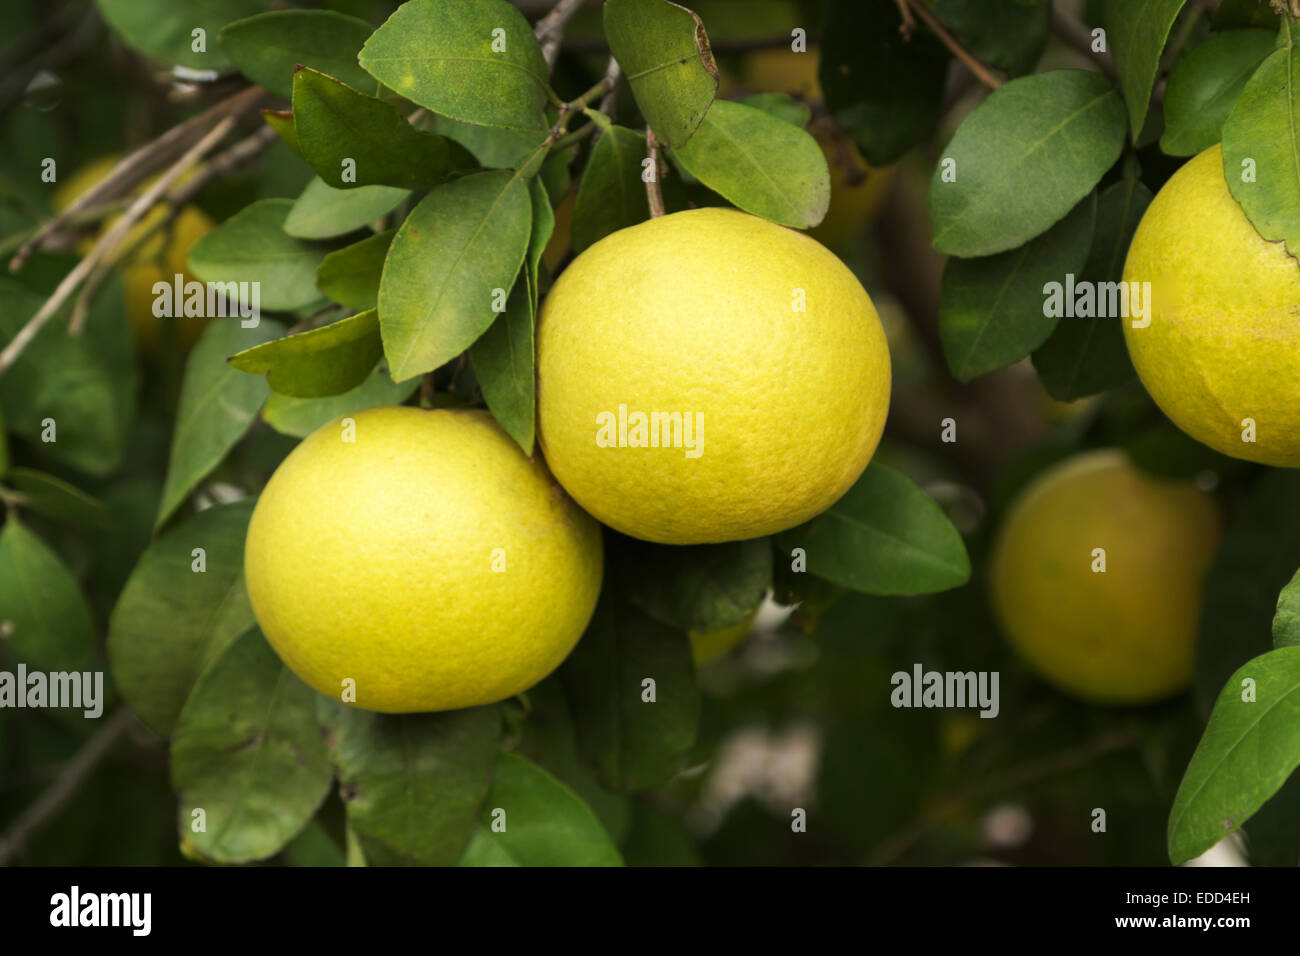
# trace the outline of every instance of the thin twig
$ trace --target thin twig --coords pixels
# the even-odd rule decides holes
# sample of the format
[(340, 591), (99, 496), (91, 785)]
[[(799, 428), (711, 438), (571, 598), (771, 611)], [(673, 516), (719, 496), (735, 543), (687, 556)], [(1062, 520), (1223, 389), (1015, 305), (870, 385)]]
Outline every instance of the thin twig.
[(174, 127), (121, 160), (107, 176), (81, 194), (62, 212), (49, 221), (19, 248), (8, 266), (11, 272), (19, 271), (27, 259), (38, 249), (45, 238), (79, 216), (85, 210), (126, 193), (153, 172), (170, 162), (174, 156), (194, 142), (211, 123), (224, 117), (240, 117), (259, 104), (268, 94), (260, 86), (244, 90)]
[(161, 204), (167, 208), (167, 214), (114, 253), (104, 257), (88, 277), (75, 303), (69, 325), (69, 335), (80, 335), (88, 318), (90, 309), (101, 285), (116, 266), (130, 259), (161, 230), (169, 228), (183, 207), (213, 179), (225, 174), (254, 159), (278, 137), (273, 128), (265, 125), (254, 133), (233, 145), (206, 163), (198, 167), (193, 175), (162, 198)]
[[(743, 53), (759, 50), (784, 48), (789, 51), (792, 37), (788, 32), (736, 39), (723, 36), (709, 38), (709, 48), (715, 54)], [(607, 55), (609, 51), (608, 43), (602, 38), (578, 37), (565, 37), (562, 46), (563, 50), (576, 54), (586, 54)], [(820, 35), (810, 31), (807, 36), (807, 43), (810, 48), (821, 43)]]
[(594, 112), (587, 107), (591, 101), (608, 93), (616, 81), (618, 73), (616, 69), (607, 69), (605, 76), (588, 90), (573, 100), (559, 103), (556, 120), (547, 137), (538, 149), (548, 151), (566, 147), (590, 134), (595, 123), (589, 123), (573, 133), (566, 132), (569, 122), (581, 112), (593, 118)]
[(196, 169), (195, 174), (165, 196), (165, 202), (174, 207), (183, 206), (201, 191), (212, 180), (235, 170), (253, 159), (279, 139), (271, 126), (263, 126), (255, 132), (231, 146)]
[(916, 28), (916, 22), (908, 3), (908, 0), (896, 0), (896, 4), (899, 10), (902, 20), (898, 31), (905, 40), (910, 40)]
[[(124, 200), (113, 200), (87, 210), (67, 225), (67, 232), (48, 235), (45, 244), (47, 248), (65, 248), (70, 236), (77, 234), (87, 227), (100, 224), (103, 220), (124, 210), (127, 204)], [(0, 258), (19, 247), (37, 232), (42, 227), (36, 226), (6, 238), (0, 242)], [(65, 241), (64, 247), (59, 245), (60, 241)]]
[(90, 251), (64, 278), (46, 302), (0, 353), (0, 376), (13, 365), (24, 349), (100, 261), (120, 244), (130, 231), (171, 185), (191, 166), (227, 134), (237, 121), (236, 115), (228, 115), (191, 148), (151, 185), (101, 237)]
[[(83, 330), (95, 298), (102, 284), (120, 263), (131, 261), (139, 250), (159, 232), (170, 229), (180, 209), (179, 205), (166, 205), (166, 214), (153, 224), (141, 227), (138, 235), (132, 236), (115, 250), (110, 250), (101, 258), (87, 278), (75, 302), (68, 326), (69, 336), (79, 336)], [(160, 257), (170, 239), (164, 242), (154, 258)]]
[(563, 40), (564, 25), (578, 12), (585, 0), (559, 0), (551, 11), (539, 20), (534, 26), (534, 34), (541, 44), (543, 55), (549, 68), (553, 67)]
[(617, 97), (617, 82), (621, 75), (621, 68), (616, 59), (611, 56), (603, 79), (608, 85), (608, 90), (597, 107), (600, 112), (612, 117)]
[[(117, 257), (107, 257), (98, 262), (87, 278), (75, 302), (68, 327), (69, 336), (79, 336), (83, 330), (95, 298), (102, 284), (112, 272), (117, 263)], [(123, 253), (124, 258), (133, 252), (136, 247), (134, 243), (131, 249)]]
[(591, 135), (598, 128), (596, 122), (589, 122), (574, 131), (566, 133), (555, 140), (550, 146), (551, 152), (557, 152)]
[(649, 210), (651, 218), (663, 217), (665, 210), (659, 178), (659, 143), (653, 130), (648, 125), (646, 128), (647, 154), (651, 161), (649, 175), (646, 179), (646, 187)]
[(115, 713), (82, 747), (75, 756), (66, 763), (56, 780), (17, 818), (0, 841), (0, 866), (9, 865), (33, 835), (60, 812), (103, 760), (134, 725), (134, 715), (125, 707)]
[(997, 89), (1003, 83), (991, 71), (960, 44), (947, 29), (920, 0), (906, 0), (911, 9), (931, 30), (946, 47), (987, 87), (991, 90)]
[(1118, 79), (1118, 74), (1112, 58), (1106, 53), (1094, 50), (1092, 37), (1085, 27), (1062, 10), (1057, 6), (1053, 6), (1051, 18), (1051, 29), (1059, 38), (1076, 51), (1092, 59), (1103, 73), (1113, 79)]

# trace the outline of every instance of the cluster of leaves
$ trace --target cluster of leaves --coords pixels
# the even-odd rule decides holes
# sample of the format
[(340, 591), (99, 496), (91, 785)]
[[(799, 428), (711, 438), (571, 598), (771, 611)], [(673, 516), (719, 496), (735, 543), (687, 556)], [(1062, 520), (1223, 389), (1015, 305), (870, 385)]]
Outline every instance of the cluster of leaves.
[[(1049, 4), (994, 4), (998, 14), (973, 25), (955, 10), (950, 26), (967, 48), (1011, 75), (966, 116), (942, 151), (929, 188), (934, 248), (950, 256), (943, 275), (939, 332), (950, 371), (962, 383), (1029, 357), (1051, 396), (1066, 402), (1115, 389), (1134, 378), (1118, 318), (1085, 318), (1062, 322), (1041, 307), (1044, 285), (1070, 274), (1096, 282), (1118, 282), (1132, 234), (1173, 158), (1189, 156), (1221, 142), (1227, 184), (1260, 235), (1300, 253), (1300, 156), (1292, 133), (1300, 117), (1300, 23), (1259, 4), (1224, 2), (1210, 20), (1181, 0), (1134, 4), (1110, 0), (1093, 6), (1092, 49), (1113, 64), (1114, 79), (1093, 70), (1053, 69), (1022, 76), (1040, 54)], [(1249, 662), (1228, 679), (1169, 816), (1169, 854), (1175, 863), (1197, 855), (1240, 826), (1280, 789), (1300, 762), (1300, 739), (1295, 718), (1300, 699), (1300, 656), (1284, 645), (1297, 639), (1286, 591), (1275, 628), (1279, 648)], [(939, 106), (942, 51), (932, 45), (908, 44), (889, 28), (888, 4), (841, 5), (845, 51), (821, 65), (829, 105), (873, 161), (887, 161), (928, 134)], [(1213, 575), (1201, 671), (1224, 680), (1215, 603), (1231, 592), (1239, 602), (1261, 586), (1223, 567), (1233, 553), (1233, 537)], [(1003, 43), (988, 49), (988, 32), (1023, 26), (1024, 52)], [(853, 29), (873, 22), (880, 48), (852, 51)], [(1294, 570), (1297, 554), (1274, 539), (1265, 553), (1287, 572)], [(907, 117), (881, 122), (897, 106), (899, 85), (912, 91)], [(1241, 706), (1244, 679), (1254, 680), (1260, 705)], [(1238, 617), (1227, 659), (1237, 665), (1242, 659)], [(1247, 184), (1237, 173), (1247, 157), (1258, 165), (1258, 178)], [(1271, 567), (1263, 577), (1274, 595), (1285, 580)], [(1289, 860), (1297, 862), (1295, 841), (1289, 839)], [(863, 84), (863, 75), (893, 82)], [(1163, 97), (1152, 97), (1164, 73)]]
[[(1300, 531), (1293, 475), (1234, 466), (1163, 427), (1141, 432), (1122, 388), (1133, 376), (1117, 322), (1042, 318), (1040, 287), (1050, 278), (1118, 279), (1130, 236), (1171, 162), (1223, 139), (1226, 165), (1248, 150), (1274, 185), (1238, 198), (1263, 235), (1295, 243), (1296, 155), (1272, 126), (1295, 118), (1296, 27), (1249, 0), (1226, 0), (1210, 24), (1177, 2), (1088, 4), (1117, 73), (1037, 68), (1049, 40), (1049, 0), (925, 0), (962, 48), (1009, 78), (966, 117), (939, 156), (957, 163), (959, 190), (936, 169), (930, 197), (936, 248), (951, 255), (942, 283), (941, 347), (962, 383), (1030, 356), (1052, 396), (1118, 395), (1091, 436), (1124, 444), (1143, 467), (1184, 475), (1213, 466), (1240, 498), (1208, 587), (1196, 701), (1180, 700), (1138, 714), (1096, 712), (1047, 691), (1012, 658), (994, 628), (966, 552), (988, 546), (983, 534), (964, 542), (939, 503), (881, 460), (826, 514), (771, 540), (671, 549), (607, 534), (607, 585), (588, 632), (558, 673), (515, 702), (460, 712), (392, 717), (345, 708), (312, 692), (284, 667), (257, 630), (242, 582), (242, 545), (253, 503), (225, 492), (257, 488), (296, 440), (338, 416), (380, 404), (485, 405), (527, 454), (535, 452), (533, 334), (560, 202), (572, 195), (572, 252), (649, 216), (644, 162), (655, 143), (666, 210), (725, 203), (797, 229), (816, 225), (827, 209), (830, 177), (805, 104), (775, 92), (722, 100), (705, 22), (729, 22), (725, 1), (611, 0), (576, 32), (607, 45), (623, 70), (617, 109), (602, 113), (604, 61), (552, 70), (528, 22), (505, 0), (329, 3), (333, 10), (270, 10), (265, 0), (220, 0), (192, 10), (166, 0), (96, 0), (116, 36), (146, 55), (192, 68), (236, 71), (287, 101), (262, 115), (281, 140), (265, 164), (283, 185), (227, 194), (219, 227), (192, 248), (189, 271), (202, 280), (260, 283), (262, 322), (211, 321), (167, 399), (137, 380), (117, 278), (102, 288), (80, 338), (56, 318), (0, 380), (0, 485), (10, 512), (0, 536), (0, 613), (14, 658), (51, 671), (95, 668), (97, 621), (107, 619), (112, 705), (118, 696), (169, 744), (181, 847), (191, 857), (223, 862), (520, 863), (917, 861), (950, 862), (980, 852), (979, 816), (1009, 791), (1044, 819), (1076, 828), (1081, 773), (1090, 804), (1120, 809), (1108, 839), (1069, 845), (1064, 856), (1097, 862), (1148, 863), (1162, 850), (1150, 827), (1172, 804), (1198, 716), (1224, 690), (1170, 817), (1169, 854), (1185, 860), (1244, 822), (1257, 862), (1299, 860), (1296, 706), (1299, 587)], [(888, 165), (929, 140), (944, 117), (952, 51), (922, 26), (905, 35), (895, 0), (828, 0), (821, 25), (824, 108), (874, 166)], [(797, 838), (751, 802), (695, 849), (660, 806), (682, 807), (700, 794), (699, 766), (739, 724), (779, 728), (810, 716), (825, 730), (824, 762), (815, 780), (822, 824)], [(802, 609), (766, 679), (696, 671), (687, 634), (746, 621), (769, 591)], [(914, 663), (1002, 672), (1003, 720), (893, 709), (878, 688)], [(13, 336), (68, 268), (68, 257), (39, 255), (18, 279), (0, 279), (0, 341)], [(1063, 448), (1034, 449), (994, 491), (995, 504)], [(767, 0), (747, 0), (736, 36), (762, 35)], [(144, 459), (162, 479), (113, 480), (126, 458)], [(49, 468), (9, 464), (4, 429), (22, 441), (15, 454)], [(1269, 705), (1236, 706), (1246, 676)], [(655, 675), (659, 700), (644, 706), (640, 680)], [(0, 203), (4, 234), (28, 228)], [(45, 418), (58, 421), (58, 442), (40, 441)], [(119, 787), (117, 802), (158, 810)], [(807, 573), (791, 571), (793, 549), (806, 553)], [(216, 41), (196, 52), (195, 27)]]
[[(434, 387), (419, 400), (442, 408), (484, 402), (527, 455), (534, 452), (533, 328), (548, 272), (542, 262), (576, 152), (595, 133), (577, 189), (572, 229), (574, 251), (650, 215), (643, 173), (651, 136), (663, 151), (661, 185), (668, 209), (724, 202), (795, 228), (814, 226), (827, 210), (830, 175), (803, 108), (784, 95), (716, 102), (717, 69), (698, 15), (662, 0), (610, 0), (603, 8), (605, 38), (622, 70), (645, 133), (593, 108), (607, 81), (569, 100), (553, 89), (540, 44), (521, 13), (503, 0), (408, 0), (379, 27), (336, 11), (278, 10), (210, 24), (220, 59), (192, 55), (192, 18), (159, 5), (102, 2), (101, 10), (123, 39), (142, 51), (191, 66), (231, 66), (290, 103), (263, 116), (313, 175), (296, 199), (266, 198), (246, 204), (191, 248), (188, 268), (199, 280), (259, 285), (261, 322), (211, 321), (186, 361), (151, 540), (112, 606), (106, 644), (116, 691), (145, 723), (169, 740), (182, 850), (199, 859), (240, 863), (272, 857), (306, 829), (337, 779), (351, 853), (372, 862), (618, 862), (619, 853), (587, 805), (540, 765), (564, 767), (574, 787), (632, 794), (662, 784), (683, 768), (697, 740), (701, 703), (687, 633), (730, 627), (752, 616), (795, 546), (807, 551), (809, 572), (848, 588), (879, 594), (915, 594), (955, 587), (970, 575), (965, 546), (942, 510), (903, 474), (875, 464), (835, 508), (782, 538), (683, 550), (612, 539), (607, 587), (588, 632), (552, 683), (563, 690), (566, 735), (545, 744), (513, 705), (436, 715), (392, 717), (351, 710), (318, 697), (281, 664), (256, 628), (242, 581), (242, 552), (251, 500), (194, 509), (259, 418), (293, 439), (344, 413), (411, 399), (424, 375)], [(71, 571), (13, 516), (0, 537), (5, 611), (19, 656), (33, 666), (66, 669), (93, 656), (92, 615)], [(62, 381), (43, 378), (52, 363), (41, 340), (4, 379), (27, 403), (5, 401), (15, 431), (30, 438), (44, 415), (62, 423), (56, 454), (84, 446), (70, 428), (113, 434), (81, 416), (91, 397), (66, 414), (41, 396), (77, 394)], [(90, 497), (15, 467), (6, 478), (20, 506), (62, 518), (107, 511)], [(43, 338), (107, 363), (126, 338), (120, 322), (112, 349), (52, 330)], [(639, 683), (651, 673), (660, 687), (657, 707), (642, 704)], [(40, 303), (27, 292), (9, 319), (17, 329)], [(123, 454), (120, 442), (97, 466), (109, 473)], [(491, 827), (497, 807), (511, 808), (506, 831)]]

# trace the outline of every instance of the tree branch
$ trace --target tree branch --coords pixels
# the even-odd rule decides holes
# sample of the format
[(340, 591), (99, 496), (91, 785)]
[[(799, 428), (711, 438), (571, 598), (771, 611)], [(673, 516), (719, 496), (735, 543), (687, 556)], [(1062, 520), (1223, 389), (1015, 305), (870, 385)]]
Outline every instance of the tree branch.
[(607, 91), (598, 106), (600, 112), (612, 117), (616, 101), (617, 83), (621, 75), (621, 68), (616, 59), (611, 56), (608, 62), (603, 82), (607, 84)]
[(898, 8), (902, 21), (898, 30), (905, 40), (910, 40), (916, 27), (916, 22), (909, 5), (908, 0), (896, 0), (896, 5)]
[(165, 201), (174, 208), (183, 207), (214, 179), (234, 171), (257, 157), (279, 139), (272, 126), (264, 125), (254, 133), (234, 144), (197, 169), (194, 175), (165, 196)]
[(49, 221), (19, 248), (9, 265), (10, 272), (17, 272), (48, 236), (80, 216), (84, 211), (126, 193), (193, 143), (211, 123), (226, 117), (240, 117), (257, 106), (268, 94), (260, 87), (250, 87), (226, 99), (169, 130), (124, 158), (107, 176), (81, 194), (69, 207)]
[(905, 0), (913, 13), (923, 21), (945, 46), (990, 90), (996, 90), (1002, 83), (988, 68), (963, 47), (947, 29), (920, 0)]
[(170, 186), (191, 166), (228, 133), (238, 118), (232, 114), (227, 116), (193, 146), (132, 204), (107, 232), (103, 234), (90, 251), (64, 278), (46, 302), (0, 353), (0, 376), (13, 365), (26, 347), (84, 279), (92, 272), (101, 259), (111, 254), (146, 213)]
[(586, 0), (558, 0), (553, 9), (535, 24), (534, 35), (541, 44), (543, 55), (549, 67), (553, 67), (563, 40), (564, 27)]
[(647, 154), (651, 161), (650, 171), (651, 175), (646, 181), (646, 186), (650, 217), (655, 218), (661, 217), (665, 214), (665, 210), (660, 182), (660, 167), (659, 144), (656, 136), (653, 130), (647, 125), (646, 130)]
[(22, 850), (29, 839), (42, 827), (57, 815), (136, 722), (134, 716), (126, 707), (119, 710), (87, 741), (73, 758), (67, 762), (57, 778), (14, 822), (0, 841), (0, 866), (9, 865)]

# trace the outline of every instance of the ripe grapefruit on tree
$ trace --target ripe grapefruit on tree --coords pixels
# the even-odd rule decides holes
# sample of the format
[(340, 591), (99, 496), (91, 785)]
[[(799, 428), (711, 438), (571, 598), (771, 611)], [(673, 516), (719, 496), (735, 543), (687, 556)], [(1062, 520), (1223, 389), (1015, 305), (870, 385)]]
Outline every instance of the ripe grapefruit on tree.
[(277, 469), (259, 498), (247, 533), (245, 568), (249, 597), (262, 632), (288, 666), (314, 689), (338, 701), (348, 680), (355, 682), (357, 707), (389, 713), (447, 710), (492, 703), (532, 687), (559, 665), (579, 639), (593, 611), (603, 576), (600, 527), (569, 500), (539, 461), (529, 461), (487, 412), (387, 407), (355, 413), (352, 442), (344, 419), (327, 423), (303, 441)]
[(1162, 480), (1143, 473), (1119, 450), (1103, 450), (1077, 454), (1040, 475), (1010, 507), (992, 552), (991, 582), (993, 605), (1005, 633), (1032, 668), (1059, 688), (1091, 702), (1106, 704), (1140, 704), (1160, 699), (1185, 688), (1191, 679), (1204, 576), (1221, 536), (1220, 516), (1213, 500), (1190, 483)]

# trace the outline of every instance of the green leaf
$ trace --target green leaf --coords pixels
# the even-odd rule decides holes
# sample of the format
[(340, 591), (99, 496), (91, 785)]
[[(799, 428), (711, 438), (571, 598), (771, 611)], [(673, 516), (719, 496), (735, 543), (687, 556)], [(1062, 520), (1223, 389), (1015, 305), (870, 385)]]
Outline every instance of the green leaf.
[[(1300, 22), (1284, 17), (1277, 49), (1264, 60), (1247, 83), (1223, 128), (1223, 165), (1228, 187), (1260, 235), (1269, 241), (1285, 240), (1289, 254), (1300, 258), (1300, 133)], [(1243, 170), (1248, 159), (1256, 173), (1249, 182), (1243, 181)]]
[(373, 309), (335, 322), (319, 328), (273, 340), (238, 353), (228, 360), (232, 366), (245, 372), (266, 375), (266, 382), (273, 391), (295, 397), (314, 398), (340, 394), (358, 386), (370, 375), (382, 354), (378, 314)]
[(113, 517), (101, 501), (58, 477), (25, 467), (13, 467), (5, 482), (25, 499), (22, 506), (54, 519), (85, 527), (107, 529), (113, 526)]
[(473, 174), (435, 189), (419, 203), (397, 231), (387, 256), (379, 292), (379, 312), (384, 348), (393, 378), (398, 381), (427, 372), (454, 358), (476, 340), (492, 322), (494, 298), (504, 297), (518, 275), (530, 237), (531, 203), (527, 181), (505, 170)]
[(527, 691), (529, 711), (518, 727), (517, 750), (571, 789), (595, 814), (616, 845), (622, 845), (631, 819), (633, 799), (623, 794), (613, 793), (602, 786), (595, 773), (584, 763), (579, 755), (575, 730), (561, 680), (556, 673)]
[(811, 120), (811, 109), (806, 105), (796, 101), (784, 93), (764, 92), (738, 98), (736, 102), (758, 109), (802, 129), (806, 127)]
[(731, 627), (745, 620), (757, 610), (772, 583), (773, 572), (772, 549), (768, 538), (759, 538), (722, 544), (674, 547), (623, 539), (619, 566), (624, 569), (622, 585), (630, 601), (641, 610), (665, 625), (690, 631), (709, 632)]
[(3, 407), (0, 405), (0, 478), (4, 478), (10, 466), (10, 458)]
[(530, 458), (533, 453), (535, 423), (534, 322), (528, 282), (517, 282), (509, 297), (506, 309), (469, 348), (469, 356), (485, 400), (494, 417)]
[[(1250, 661), (1231, 676), (1219, 696), (1203, 736), (1181, 782), (1169, 817), (1168, 842), (1170, 859), (1176, 866), (1202, 853), (1250, 818), (1283, 784), (1300, 763), (1300, 647), (1280, 647)], [(1248, 694), (1243, 684), (1248, 678), (1253, 684), (1253, 694)]]
[(540, 281), (539, 276), (539, 268), (544, 253), (555, 227), (555, 217), (547, 187), (543, 182), (543, 178), (540, 176), (529, 183), (532, 215), (529, 244), (525, 259), (525, 267), (530, 296), (530, 306), (533, 317), (537, 312)]
[(643, 158), (647, 157), (645, 135), (620, 126), (612, 126), (609, 130), (600, 134), (593, 147), (579, 186), (572, 219), (572, 242), (575, 253), (580, 252), (611, 233), (649, 219), (649, 211), (646, 187), (641, 178)]
[(434, 114), (425, 114), (416, 120), (416, 125), (459, 143), (485, 168), (517, 168), (524, 160), (533, 155), (548, 138), (549, 129), (520, 130), (470, 124)]
[(1293, 773), (1277, 792), (1258, 810), (1245, 826), (1244, 833), (1248, 858), (1254, 867), (1279, 866), (1294, 867), (1300, 864), (1300, 774)]
[(349, 826), (359, 840), (369, 865), (450, 865), (459, 860), (477, 824), (478, 809), (488, 791), (502, 725), (498, 707), (492, 706), (429, 714), (387, 715), (356, 709), (320, 697), (319, 713), (326, 726), (326, 738), (338, 773)]
[(928, 136), (937, 122), (947, 75), (949, 58), (943, 46), (927, 31), (917, 30), (908, 41), (900, 34), (901, 21), (897, 4), (891, 0), (833, 0), (826, 22), (818, 72), (829, 113), (857, 145), (868, 162), (877, 167), (889, 165)]
[[(0, 376), (0, 401), (5, 407), (9, 429), (35, 446), (42, 454), (93, 475), (106, 475), (121, 463), (127, 433), (132, 378), (115, 365), (107, 349), (99, 344), (113, 331), (124, 344), (128, 335), (120, 306), (114, 310), (92, 308), (83, 336), (69, 336), (67, 322), (58, 317), (47, 323), (10, 368)], [(0, 344), (10, 341), (43, 304), (45, 298), (34, 294), (10, 278), (0, 278)], [(100, 299), (106, 302), (115, 290), (111, 285), (103, 290)], [(100, 327), (110, 321), (114, 328)]]
[(347, 865), (345, 851), (335, 840), (322, 822), (321, 817), (317, 816), (292, 840), (285, 847), (283, 853), (283, 861), (285, 865), (299, 867), (342, 867)]
[(75, 578), (52, 549), (26, 528), (11, 513), (0, 532), (0, 630), (16, 659), (36, 669), (54, 671), (80, 671), (86, 669), (94, 656), (94, 639), (91, 612)]
[(620, 64), (642, 114), (661, 142), (674, 150), (683, 146), (691, 139), (713, 103), (718, 84), (718, 73), (703, 23), (693, 11), (666, 0), (607, 0), (603, 8), (604, 31), (611, 51)]
[[(229, 63), (217, 45), (219, 31), (228, 22), (266, 11), (268, 0), (188, 0), (183, 5), (172, 0), (97, 0), (100, 11), (111, 28), (134, 48), (167, 61), (198, 69), (220, 69)], [(203, 51), (194, 50), (199, 41), (193, 34), (196, 30), (202, 31)]]
[(463, 866), (620, 866), (622, 861), (617, 849), (592, 810), (568, 787), (522, 755), (503, 751), (498, 755), (491, 785), (479, 817), (479, 823), (459, 863)]
[(702, 865), (696, 845), (678, 817), (643, 800), (635, 804), (630, 832), (621, 844), (626, 866), (660, 866), (689, 867)]
[(577, 153), (578, 143), (568, 147), (554, 150), (546, 157), (536, 180), (541, 183), (551, 206), (558, 206), (569, 192), (572, 180), (569, 168)]
[[(283, 664), (257, 628), (252, 628), (230, 643), (199, 677), (177, 720), (170, 746), (171, 779), (178, 796), (178, 818), (181, 848), (188, 855), (228, 864), (263, 860), (277, 853), (307, 825), (326, 796), (334, 776), (316, 715), (316, 694)], [(196, 830), (194, 813), (202, 810), (204, 828)]]
[[(1119, 97), (1102, 74), (1081, 70), (1055, 70), (1010, 81), (997, 89), (965, 119), (948, 145), (931, 181), (930, 209), (936, 250), (964, 257), (988, 255), (1016, 248), (1063, 219), (1093, 188), (1119, 155), (1125, 137), (1124, 110)], [(955, 172), (955, 181), (943, 181), (948, 170)]]
[[(287, 236), (303, 239), (326, 239), (344, 235), (370, 225), (396, 208), (410, 195), (410, 191), (388, 186), (372, 185), (346, 189), (334, 189), (318, 177), (309, 182), (284, 218), (282, 227)], [(317, 254), (310, 264), (314, 280), (314, 271), (324, 256)]]
[[(605, 589), (585, 634), (559, 671), (574, 720), (581, 756), (593, 767), (606, 787), (621, 792), (635, 792), (661, 784), (683, 768), (697, 735), (701, 704), (689, 641), (684, 631), (671, 629), (644, 615), (611, 589)], [(653, 680), (654, 701), (646, 700), (648, 680)]]
[(1135, 5), (1127, 0), (1105, 0), (1104, 17), (1111, 50), (1119, 76), (1119, 83), (1128, 111), (1132, 137), (1136, 142), (1146, 120), (1152, 90), (1168, 34), (1187, 0), (1151, 0)]
[(162, 482), (161, 476), (125, 476), (103, 489), (100, 497), (111, 517), (112, 527), (95, 533), (92, 540), (91, 590), (110, 604), (118, 598), (133, 568), (150, 543)]
[(328, 422), (365, 409), (380, 406), (402, 404), (418, 386), (418, 379), (395, 383), (385, 371), (376, 371), (356, 387), (344, 393), (322, 398), (299, 398), (273, 393), (267, 402), (262, 414), (263, 419), (278, 432), (295, 437), (305, 437)]
[(261, 308), (273, 311), (291, 311), (319, 301), (320, 294), (315, 285), (315, 270), (326, 252), (325, 247), (288, 236), (284, 230), (293, 202), (286, 199), (266, 199), (253, 202), (191, 246), (188, 257), (189, 270), (198, 278), (207, 282), (259, 283)]
[(1192, 156), (1221, 141), (1223, 137), (1222, 128), (1248, 81), (1259, 65), (1274, 50), (1274, 34), (1263, 30), (1236, 30), (1210, 36), (1180, 59), (1170, 75), (1163, 106), (1165, 129), (1160, 140), (1161, 151), (1173, 156)]
[(850, 589), (878, 595), (910, 595), (936, 592), (958, 587), (969, 579), (971, 567), (963, 540), (938, 504), (903, 474), (873, 462), (843, 497), (816, 519), (776, 536), (778, 545), (787, 556), (799, 547), (806, 556), (808, 572)]
[(1279, 595), (1277, 610), (1272, 629), (1275, 647), (1294, 646), (1300, 645), (1300, 569)]
[(299, 142), (292, 112), (288, 110), (277, 110), (263, 109), (260, 113), (264, 120), (276, 133), (284, 144), (300, 157), (304, 156)]
[(1095, 195), (1082, 201), (1073, 212), (1045, 233), (1018, 249), (979, 259), (949, 259), (944, 270), (940, 302), (940, 335), (951, 373), (962, 383), (1024, 358), (1048, 339), (1056, 325), (1081, 321), (1048, 313), (1048, 284), (1055, 283), (1059, 298), (1070, 297), (1067, 276), (1078, 276), (1084, 266), (1092, 239), (1096, 208)]
[[(305, 68), (296, 72), (293, 82), (293, 116), (301, 153), (323, 182), (336, 189), (351, 189), (373, 184), (411, 190), (446, 181), (454, 170), (474, 168), (474, 158), (461, 146), (448, 139), (413, 127), (394, 104), (366, 95), (326, 75)], [(344, 179), (344, 170), (350, 170), (350, 181)]]
[(528, 456), (532, 457), (535, 434), (535, 361), (534, 336), (539, 284), (538, 272), (540, 261), (555, 224), (554, 214), (544, 186), (538, 178), (529, 183), (532, 214), (531, 231), (524, 267), (524, 282), (516, 282), (505, 311), (469, 349), (469, 355), (485, 399), (494, 416)]
[(271, 391), (264, 380), (245, 374), (227, 364), (226, 357), (252, 345), (274, 339), (283, 329), (278, 323), (263, 319), (255, 328), (245, 329), (235, 318), (210, 321), (187, 360), (165, 482), (155, 527), (160, 527), (205, 476), (212, 471), (243, 436)]
[[(1050, 395), (1059, 401), (1071, 401), (1118, 387), (1136, 376), (1123, 337), (1122, 317), (1075, 318), (1061, 320), (1047, 341), (1033, 353), (1033, 363)], [(1083, 279), (1097, 283), (1121, 281), (1124, 262), (1132, 236), (1153, 196), (1148, 188), (1132, 175), (1108, 187), (1098, 197), (1096, 222), (1091, 249), (1081, 273)]]
[(316, 270), (316, 283), (320, 291), (336, 302), (355, 309), (364, 310), (375, 308), (384, 261), (396, 230), (389, 230), (374, 235), (326, 255)]
[(966, 49), (982, 62), (1016, 77), (1031, 72), (1043, 54), (1049, 32), (1051, 17), (1051, 1), (1046, 0), (926, 0), (937, 17)]
[(814, 138), (805, 131), (760, 109), (729, 101), (717, 101), (706, 116), (698, 131), (687, 144), (672, 154), (692, 176), (745, 211), (791, 227), (804, 228), (818, 224), (826, 215), (830, 193), (829, 171), (824, 154)]
[(168, 736), (196, 679), (233, 639), (256, 624), (243, 580), (243, 547), (254, 501), (246, 500), (203, 510), (181, 521), (149, 546), (131, 573), (110, 618), (107, 648), (114, 680), (134, 712), (156, 732)]
[(1197, 643), (1196, 696), (1203, 712), (1207, 713), (1228, 676), (1245, 662), (1273, 647), (1272, 630), (1279, 595), (1300, 565), (1300, 510), (1293, 506), (1300, 497), (1300, 471), (1288, 469), (1267, 469), (1250, 485), (1230, 515), (1224, 538), (1207, 575)]
[(544, 109), (548, 101), (548, 68), (529, 24), (517, 9), (503, 0), (408, 0), (370, 37), (360, 53), (360, 63), (372, 76), (407, 99), (440, 115), (479, 125), (533, 130), (546, 128)]
[(320, 71), (364, 92), (377, 91), (377, 83), (357, 63), (358, 53), (372, 32), (372, 26), (363, 19), (328, 10), (291, 10), (264, 13), (226, 25), (220, 32), (219, 39), (222, 50), (247, 78), (277, 94), (287, 97), (292, 95), (295, 69), (301, 66)]

